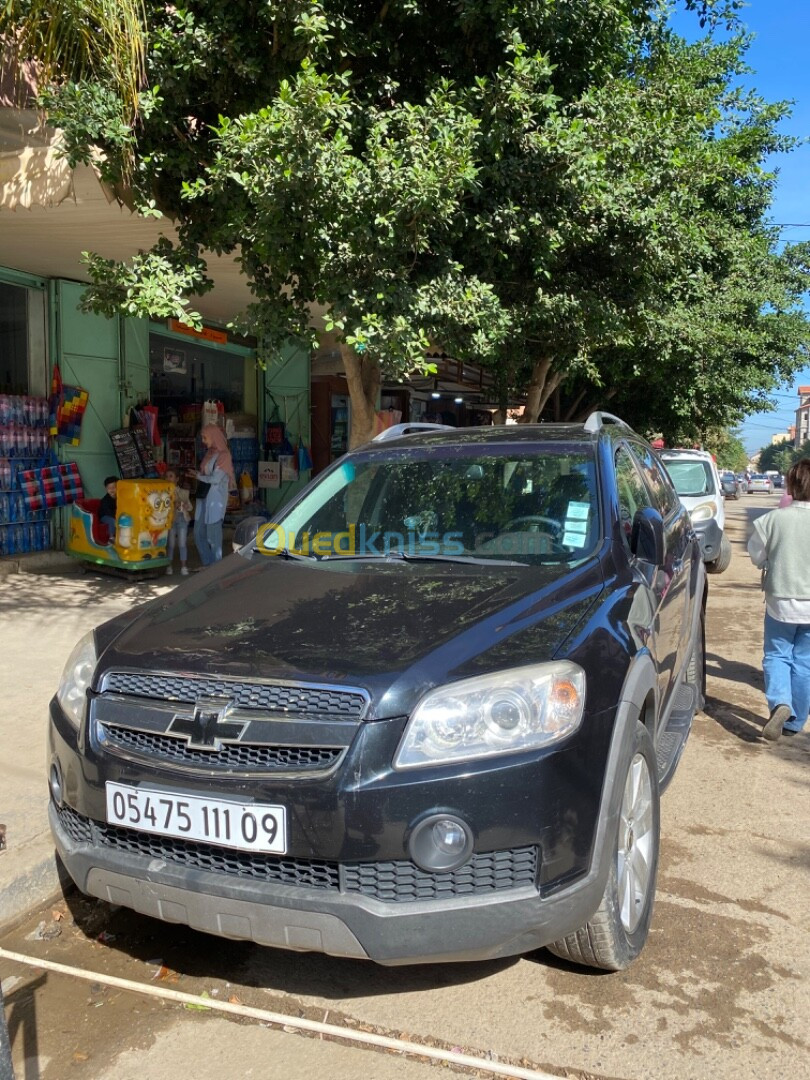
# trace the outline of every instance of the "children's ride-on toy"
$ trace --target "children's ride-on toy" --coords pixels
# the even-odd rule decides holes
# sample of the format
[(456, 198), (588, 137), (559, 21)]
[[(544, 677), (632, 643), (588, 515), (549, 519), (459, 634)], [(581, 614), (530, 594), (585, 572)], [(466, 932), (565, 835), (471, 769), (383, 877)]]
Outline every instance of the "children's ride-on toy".
[(82, 499), (72, 504), (66, 550), (68, 554), (97, 567), (128, 573), (158, 570), (168, 565), (167, 540), (173, 517), (173, 484), (161, 479), (118, 480), (116, 498), (116, 528), (114, 536), (110, 536), (107, 526), (98, 516), (99, 499)]

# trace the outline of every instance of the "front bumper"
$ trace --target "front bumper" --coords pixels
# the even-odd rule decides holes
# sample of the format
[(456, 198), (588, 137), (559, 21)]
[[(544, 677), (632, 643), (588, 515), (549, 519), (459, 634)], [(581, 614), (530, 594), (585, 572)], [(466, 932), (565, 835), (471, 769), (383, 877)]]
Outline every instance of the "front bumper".
[(699, 540), (701, 553), (704, 562), (712, 562), (719, 557), (723, 533), (716, 519), (712, 518), (708, 520), (693, 523), (693, 528)]
[(589, 919), (603, 895), (608, 867), (593, 866), (586, 878), (551, 896), (543, 898), (534, 886), (509, 892), (508, 898), (498, 894), (390, 905), (361, 895), (324, 894), (319, 890), (241, 880), (210, 871), (173, 865), (168, 861), (96, 847), (92, 840), (78, 843), (71, 838), (53, 802), (48, 813), (58, 852), (70, 875), (82, 892), (160, 919), (232, 939), (249, 940), (267, 946), (371, 960), (383, 965), (489, 959), (531, 951), (569, 934)]
[[(614, 714), (591, 717), (589, 735), (538, 759), (479, 768), (433, 770), (433, 778), (391, 773), (389, 764), (404, 720), (364, 725), (338, 774), (322, 780), (274, 781), (273, 788), (240, 785), (240, 797), (282, 803), (290, 807), (290, 842), (287, 856), (244, 855), (203, 844), (184, 843), (105, 823), (104, 785), (107, 781), (228, 796), (221, 780), (173, 778), (100, 752), (85, 729), (76, 734), (53, 701), (49, 729), (50, 759), (62, 775), (61, 803), (50, 802), (50, 822), (59, 855), (80, 891), (161, 919), (222, 936), (278, 947), (369, 959), (388, 965), (433, 961), (476, 960), (519, 954), (555, 941), (583, 925), (598, 907), (607, 879), (612, 842), (594, 850), (602, 796), (602, 785)], [(406, 844), (412, 822), (439, 806), (466, 818), (476, 839), (471, 861), (452, 873), (425, 874), (410, 861)]]

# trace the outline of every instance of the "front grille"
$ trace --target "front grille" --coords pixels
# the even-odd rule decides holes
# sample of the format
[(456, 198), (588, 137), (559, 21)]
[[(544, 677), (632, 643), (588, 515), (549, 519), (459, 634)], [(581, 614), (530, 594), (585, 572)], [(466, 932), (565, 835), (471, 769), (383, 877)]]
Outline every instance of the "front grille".
[(167, 675), (145, 672), (109, 672), (103, 677), (102, 692), (167, 701), (178, 701), (192, 703), (201, 698), (229, 698), (235, 708), (255, 710), (271, 713), (288, 713), (303, 717), (316, 716), (358, 721), (364, 714), (368, 700), (363, 692), (302, 686), (281, 685), (213, 678), (201, 676)]
[(186, 740), (177, 737), (125, 728), (115, 725), (98, 724), (107, 745), (154, 762), (225, 771), (320, 770), (330, 769), (337, 764), (344, 752), (341, 748), (321, 747), (242, 745), (224, 743), (217, 752), (189, 748)]
[(538, 849), (532, 846), (474, 855), (468, 864), (452, 873), (428, 874), (406, 860), (371, 863), (340, 863), (235, 851), (202, 843), (152, 835), (90, 820), (67, 806), (57, 811), (61, 826), (74, 843), (86, 843), (226, 875), (343, 893), (358, 893), (384, 902), (397, 903), (421, 900), (443, 900), (535, 885), (537, 877)]
[(524, 847), (473, 855), (469, 862), (454, 872), (439, 874), (426, 873), (409, 861), (395, 861), (375, 863), (347, 864), (342, 865), (342, 883), (345, 891), (361, 893), (382, 901), (395, 902), (448, 899), (534, 885), (537, 877), (537, 847)]

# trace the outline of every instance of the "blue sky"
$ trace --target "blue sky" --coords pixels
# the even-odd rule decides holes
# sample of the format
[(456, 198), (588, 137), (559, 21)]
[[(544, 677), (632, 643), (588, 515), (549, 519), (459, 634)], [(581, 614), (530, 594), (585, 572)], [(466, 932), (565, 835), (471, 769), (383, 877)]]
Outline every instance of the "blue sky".
[[(768, 101), (793, 100), (792, 116), (782, 124), (781, 132), (804, 138), (810, 137), (810, 0), (750, 0), (740, 16), (754, 39), (746, 60), (753, 71), (746, 81)], [(789, 154), (775, 156), (768, 164), (778, 168), (779, 174), (771, 216), (772, 222), (786, 225), (781, 234), (784, 241), (810, 240), (810, 144), (798, 147)], [(810, 367), (803, 370), (793, 381), (777, 390), (771, 397), (778, 408), (773, 412), (753, 415), (741, 425), (743, 441), (750, 454), (769, 443), (773, 434), (786, 431), (794, 416), (798, 402), (797, 389), (799, 385), (810, 385)], [(675, 29), (691, 38), (696, 35), (696, 18), (692, 15), (678, 15), (674, 21)], [(801, 224), (807, 224), (808, 228), (796, 228)]]

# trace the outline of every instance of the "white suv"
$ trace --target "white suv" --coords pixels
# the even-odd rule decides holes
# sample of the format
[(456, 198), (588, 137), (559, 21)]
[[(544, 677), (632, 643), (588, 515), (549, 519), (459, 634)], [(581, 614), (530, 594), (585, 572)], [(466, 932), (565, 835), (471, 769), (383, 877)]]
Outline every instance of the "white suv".
[(732, 553), (730, 542), (724, 533), (724, 498), (719, 474), (713, 456), (707, 451), (685, 449), (662, 450), (660, 454), (682, 503), (689, 512), (693, 526), (699, 538), (704, 561), (709, 572), (720, 573), (726, 570), (730, 564)]

